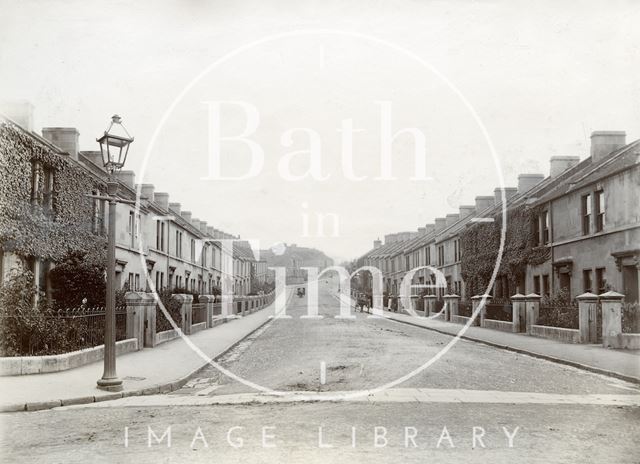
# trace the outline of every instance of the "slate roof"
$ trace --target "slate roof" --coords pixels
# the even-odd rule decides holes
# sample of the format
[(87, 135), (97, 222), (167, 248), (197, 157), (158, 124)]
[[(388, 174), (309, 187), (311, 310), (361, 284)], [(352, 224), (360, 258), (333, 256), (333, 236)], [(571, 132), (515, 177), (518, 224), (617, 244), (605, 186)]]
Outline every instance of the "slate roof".
[(571, 171), (562, 183), (557, 183), (537, 196), (534, 204), (537, 205), (547, 202), (596, 182), (616, 173), (629, 169), (640, 164), (640, 140), (637, 140), (613, 152), (594, 163), (589, 158), (579, 165), (580, 169), (569, 170)]
[[(542, 204), (614, 174), (640, 164), (640, 140), (637, 140), (605, 156), (594, 163), (590, 156), (581, 161), (575, 166), (566, 170), (553, 178), (549, 176), (524, 193), (517, 193), (507, 200), (507, 209), (525, 204), (535, 206)], [(415, 238), (385, 245), (371, 250), (360, 258), (394, 257), (401, 252), (411, 252), (425, 246), (434, 239), (437, 243), (444, 241), (454, 236), (470, 223), (471, 219), (482, 217), (496, 217), (502, 213), (502, 203), (491, 206), (482, 211), (477, 211), (459, 220), (440, 231), (422, 235)]]
[(251, 261), (255, 261), (255, 257), (248, 241), (233, 241), (233, 258), (243, 258)]

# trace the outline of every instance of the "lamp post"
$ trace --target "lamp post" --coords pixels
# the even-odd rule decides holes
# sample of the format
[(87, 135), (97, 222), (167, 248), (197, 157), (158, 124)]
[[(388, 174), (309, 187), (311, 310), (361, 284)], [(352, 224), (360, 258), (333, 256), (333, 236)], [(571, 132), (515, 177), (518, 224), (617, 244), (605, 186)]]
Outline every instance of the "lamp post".
[(122, 391), (122, 380), (118, 378), (116, 371), (116, 334), (115, 311), (115, 260), (116, 206), (118, 202), (133, 203), (129, 201), (117, 199), (118, 185), (116, 174), (125, 164), (129, 146), (135, 140), (129, 134), (121, 123), (121, 119), (118, 115), (114, 115), (109, 127), (102, 136), (97, 139), (99, 143), (104, 165), (108, 173), (107, 190), (107, 197), (93, 196), (108, 201), (109, 205), (108, 213), (109, 217), (108, 230), (107, 273), (106, 307), (105, 324), (104, 349), (104, 370), (102, 378), (97, 381), (98, 388), (110, 391)]

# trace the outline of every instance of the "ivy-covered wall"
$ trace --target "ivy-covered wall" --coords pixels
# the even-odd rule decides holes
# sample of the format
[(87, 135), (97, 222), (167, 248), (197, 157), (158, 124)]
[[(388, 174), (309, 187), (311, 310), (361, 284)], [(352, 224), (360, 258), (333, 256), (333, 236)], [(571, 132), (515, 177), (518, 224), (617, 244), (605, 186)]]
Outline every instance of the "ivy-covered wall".
[[(12, 252), (24, 258), (35, 257), (56, 262), (72, 251), (89, 252), (88, 259), (104, 262), (106, 246), (105, 238), (92, 234), (93, 200), (85, 195), (105, 189), (102, 183), (72, 161), (55, 152), (48, 146), (10, 122), (0, 121), (0, 245), (5, 252)], [(38, 192), (43, 192), (43, 172), (45, 168), (53, 170), (53, 191), (52, 202), (54, 214), (48, 216), (42, 206), (31, 204), (32, 186), (32, 169), (35, 164), (40, 171)]]
[[(528, 208), (524, 205), (508, 208), (505, 246), (497, 276), (497, 280), (505, 277), (509, 283), (514, 288), (520, 280), (524, 278), (527, 265), (539, 265), (550, 258), (550, 249), (545, 246), (537, 246), (538, 222), (539, 211), (534, 208)], [(502, 225), (502, 213), (493, 218), (495, 222), (477, 223), (464, 230), (461, 234), (461, 262), (462, 276), (465, 282), (468, 295), (482, 294), (486, 291), (498, 257)]]

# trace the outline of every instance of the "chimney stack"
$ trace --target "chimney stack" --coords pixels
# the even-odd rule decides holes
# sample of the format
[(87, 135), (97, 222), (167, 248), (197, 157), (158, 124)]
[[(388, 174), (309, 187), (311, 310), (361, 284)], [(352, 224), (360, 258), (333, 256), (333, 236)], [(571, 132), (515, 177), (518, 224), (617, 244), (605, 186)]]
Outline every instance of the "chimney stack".
[(215, 235), (215, 229), (211, 226), (207, 226), (207, 235), (211, 237), (214, 237)]
[(29, 132), (33, 132), (33, 116), (34, 108), (32, 104), (26, 100), (12, 100), (10, 101), (3, 101), (0, 105), (0, 114), (2, 114)]
[(446, 227), (446, 219), (444, 218), (436, 218), (434, 222), (435, 222), (435, 229), (434, 229), (436, 233), (441, 231), (442, 230)]
[(435, 224), (426, 224), (425, 226), (426, 234), (430, 234), (434, 232), (435, 228)]
[(475, 206), (471, 205), (463, 205), (459, 206), (459, 217), (462, 219), (469, 216), (475, 212)]
[(375, 240), (374, 239), (373, 245), (374, 249), (376, 249), (382, 246), (382, 243), (380, 239), (379, 238)]
[(478, 214), (495, 204), (495, 197), (493, 196), (476, 196), (475, 199), (476, 211)]
[(205, 221), (200, 221), (200, 230), (203, 234), (207, 234), (207, 222)]
[(523, 194), (527, 192), (544, 180), (544, 174), (532, 174), (528, 173), (526, 174), (522, 174), (518, 175), (518, 186), (517, 191), (519, 194)]
[(135, 187), (135, 171), (126, 170), (124, 171), (119, 171), (116, 176), (117, 180), (118, 180), (128, 187), (132, 189), (136, 188)]
[(200, 226), (201, 222), (199, 219), (195, 218), (194, 217), (191, 221), (191, 225), (197, 229), (200, 230)]
[(626, 145), (626, 133), (623, 131), (594, 131), (591, 135), (591, 157), (593, 162), (596, 162), (612, 152)]
[(418, 230), (418, 234), (421, 235), (425, 235), (426, 233), (426, 228), (424, 227), (419, 227)]
[(84, 159), (84, 163), (89, 162), (103, 170), (104, 170), (104, 167), (102, 155), (100, 151), (82, 151), (80, 153)]
[(188, 222), (191, 223), (192, 217), (192, 213), (189, 211), (182, 211), (181, 213), (181, 217)]
[(181, 204), (176, 202), (172, 203), (169, 203), (169, 207), (175, 214), (180, 215), (181, 213)]
[(169, 205), (169, 194), (164, 192), (155, 192), (154, 195), (154, 203), (162, 209), (166, 211), (168, 211)]
[(154, 192), (155, 188), (153, 184), (142, 184), (141, 187), (141, 197), (146, 198), (148, 201), (153, 202), (154, 200)]
[(561, 174), (565, 171), (577, 165), (580, 161), (579, 156), (552, 156), (550, 159), (550, 177), (554, 178)]
[(446, 214), (446, 225), (447, 227), (452, 225), (458, 221), (459, 219), (459, 214), (456, 213)]
[(61, 149), (61, 151), (68, 153), (74, 160), (78, 160), (79, 133), (76, 128), (49, 127), (42, 129), (42, 135), (45, 139)]
[[(494, 200), (496, 205), (502, 203), (502, 188), (498, 187), (497, 186), (494, 190)], [(518, 193), (518, 189), (514, 187), (505, 187), (504, 190), (505, 196), (507, 200), (509, 199)]]

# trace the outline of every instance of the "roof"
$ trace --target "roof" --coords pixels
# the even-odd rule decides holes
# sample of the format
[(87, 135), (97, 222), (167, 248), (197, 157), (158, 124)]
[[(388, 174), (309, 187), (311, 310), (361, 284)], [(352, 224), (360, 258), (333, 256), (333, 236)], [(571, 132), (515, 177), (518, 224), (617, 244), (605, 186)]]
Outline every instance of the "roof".
[(640, 139), (633, 142), (622, 147), (597, 161), (594, 164), (590, 158), (585, 160), (573, 169), (568, 172), (564, 182), (557, 183), (536, 197), (535, 205), (545, 203), (596, 182), (616, 173), (622, 171), (629, 169), (640, 164)]
[[(605, 156), (594, 163), (590, 156), (555, 177), (547, 177), (525, 193), (518, 193), (507, 199), (507, 209), (525, 204), (535, 206), (549, 201), (614, 174), (640, 164), (640, 140), (637, 140)], [(503, 206), (499, 203), (491, 206), (482, 211), (477, 211), (460, 219), (449, 226), (437, 232), (421, 235), (415, 238), (383, 245), (364, 254), (361, 258), (373, 258), (394, 256), (401, 252), (412, 252), (424, 246), (433, 240), (439, 242), (449, 239), (469, 224), (472, 219), (478, 217), (494, 217), (501, 213)]]
[(246, 259), (251, 261), (255, 261), (255, 257), (252, 249), (248, 241), (244, 240), (240, 241), (233, 241), (233, 256), (237, 258), (241, 258)]

